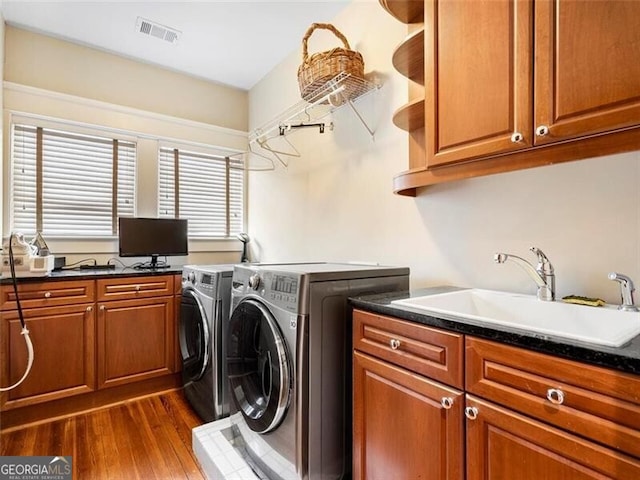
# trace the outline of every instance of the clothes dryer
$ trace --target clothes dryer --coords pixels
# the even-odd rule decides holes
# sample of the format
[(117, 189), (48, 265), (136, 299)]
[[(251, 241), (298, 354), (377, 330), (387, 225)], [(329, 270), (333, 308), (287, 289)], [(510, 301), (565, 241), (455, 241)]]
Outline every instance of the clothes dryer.
[(346, 264), (313, 263), (275, 265), (260, 264), (236, 265), (233, 272), (232, 306), (227, 339), (227, 358), (233, 429), (236, 437), (235, 444), (243, 446), (245, 458), (260, 478), (278, 479), (335, 479), (348, 478), (351, 467), (351, 326), (348, 296), (404, 290), (409, 289), (409, 268)]
[(233, 265), (208, 265), (204, 266), (188, 265), (183, 267), (182, 278), (182, 289), (179, 324), (179, 341), (182, 364), (182, 376), (185, 395), (194, 409), (206, 423), (229, 415), (229, 402), (227, 380), (225, 343), (230, 307)]

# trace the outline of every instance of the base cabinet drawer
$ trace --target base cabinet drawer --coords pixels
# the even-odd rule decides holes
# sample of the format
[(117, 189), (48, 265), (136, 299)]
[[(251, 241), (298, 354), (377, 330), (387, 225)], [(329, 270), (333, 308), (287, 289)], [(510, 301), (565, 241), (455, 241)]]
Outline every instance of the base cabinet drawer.
[[(95, 281), (91, 280), (54, 281), (46, 280), (44, 281), (31, 281), (18, 284), (18, 291), (21, 307), (25, 309), (73, 305), (85, 303), (91, 303), (95, 301)], [(14, 289), (12, 284), (2, 284), (0, 287), (0, 310), (13, 310), (17, 309), (17, 304)]]
[(425, 376), (455, 387), (462, 390), (464, 381), (463, 364), (464, 341), (462, 335), (437, 329), (414, 323), (361, 311), (355, 310), (353, 314), (353, 335), (354, 349), (361, 351), (403, 367)]
[(467, 395), (467, 409), (473, 409), (472, 418), (466, 420), (467, 480), (500, 480), (507, 479), (530, 480), (579, 480), (596, 479), (637, 480), (640, 476), (640, 460), (561, 430), (476, 397)]
[[(93, 303), (66, 307), (41, 308), (24, 310), (24, 317), (34, 349), (34, 358), (32, 368), (26, 379), (18, 387), (7, 392), (2, 392), (0, 406), (5, 410), (36, 404), (93, 391), (95, 387), (95, 341), (94, 332), (95, 314)], [(0, 341), (1, 347), (1, 385), (5, 387), (13, 384), (23, 377), (27, 363), (28, 355), (17, 310), (2, 313)]]
[(154, 297), (136, 300), (128, 300), (98, 303), (97, 330), (97, 348), (98, 388), (102, 388), (135, 382), (172, 373), (175, 368), (175, 331), (174, 296), (167, 297)]
[(174, 284), (174, 275), (151, 275), (149, 276), (141, 276), (120, 278), (118, 277), (97, 280), (97, 301), (123, 300), (128, 299), (136, 299), (162, 296), (175, 295)]

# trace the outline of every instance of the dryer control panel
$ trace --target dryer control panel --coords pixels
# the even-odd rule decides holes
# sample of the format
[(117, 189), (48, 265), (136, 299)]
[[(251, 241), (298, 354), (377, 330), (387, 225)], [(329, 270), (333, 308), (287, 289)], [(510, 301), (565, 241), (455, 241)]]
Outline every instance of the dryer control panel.
[(244, 296), (252, 294), (259, 296), (269, 303), (292, 313), (299, 313), (299, 303), (301, 296), (300, 292), (301, 286), (301, 276), (295, 273), (275, 271), (265, 271), (257, 268), (250, 266), (235, 266), (233, 277), (232, 288), (233, 306)]

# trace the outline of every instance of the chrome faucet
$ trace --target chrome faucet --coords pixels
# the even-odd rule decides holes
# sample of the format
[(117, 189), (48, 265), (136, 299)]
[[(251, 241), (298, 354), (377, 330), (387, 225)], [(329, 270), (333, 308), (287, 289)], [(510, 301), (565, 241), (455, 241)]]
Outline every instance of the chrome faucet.
[(545, 254), (539, 249), (535, 247), (530, 247), (530, 251), (537, 255), (538, 263), (535, 268), (526, 260), (518, 256), (504, 253), (496, 253), (494, 256), (494, 261), (501, 264), (511, 260), (524, 269), (535, 282), (537, 286), (537, 299), (545, 301), (555, 301), (555, 278), (554, 269), (551, 263)]
[(611, 280), (619, 282), (621, 291), (621, 298), (622, 304), (617, 308), (624, 311), (639, 312), (638, 308), (634, 304), (633, 293), (635, 289), (633, 282), (630, 277), (616, 272), (611, 272), (607, 277)]

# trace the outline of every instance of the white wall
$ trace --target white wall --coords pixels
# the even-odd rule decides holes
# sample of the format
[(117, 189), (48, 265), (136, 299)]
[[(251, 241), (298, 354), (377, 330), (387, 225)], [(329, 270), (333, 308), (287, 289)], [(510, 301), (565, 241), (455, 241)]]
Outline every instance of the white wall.
[[(291, 159), (289, 168), (268, 172), (253, 172), (250, 177), (249, 228), (254, 252), (264, 261), (324, 260), (337, 261), (370, 261), (411, 267), (412, 288), (441, 284), (490, 288), (535, 294), (535, 284), (514, 264), (497, 265), (493, 261), (494, 251), (512, 253), (533, 260), (527, 248), (535, 245), (546, 252), (556, 268), (558, 296), (575, 294), (601, 297), (610, 303), (619, 301), (617, 285), (607, 279), (607, 273), (614, 270), (631, 275), (640, 285), (640, 152), (630, 153), (455, 182), (427, 188), (416, 198), (399, 197), (392, 194), (392, 177), (408, 167), (407, 135), (391, 123), (392, 112), (406, 102), (407, 81), (391, 67), (392, 52), (406, 34), (406, 27), (386, 13), (377, 2), (356, 2), (352, 4), (332, 22), (365, 57), (365, 72), (372, 72), (385, 84), (375, 96), (363, 100), (361, 109), (377, 128), (374, 142), (345, 107), (334, 113), (335, 130), (322, 135), (313, 130), (298, 131), (289, 138), (304, 155), (299, 159)], [(249, 92), (250, 128), (258, 127), (299, 100), (296, 76), (300, 53), (295, 51)], [(313, 34), (309, 52), (320, 51), (337, 44), (329, 35)]]
[[(136, 216), (157, 216), (157, 156), (159, 141), (169, 141), (173, 144), (187, 143), (192, 149), (200, 145), (214, 145), (242, 152), (246, 148), (247, 110), (248, 96), (245, 91), (205, 81), (89, 48), (9, 26), (7, 30), (6, 63), (2, 93), (4, 100), (2, 120), (5, 137), (9, 139), (11, 119), (22, 114), (96, 126), (129, 133), (137, 141)], [(118, 255), (117, 236), (101, 239), (83, 241), (47, 238), (47, 244), (56, 256), (66, 256), (68, 263), (94, 257), (100, 264)], [(185, 263), (225, 263), (239, 260), (240, 241), (232, 240), (191, 240), (189, 258), (170, 259), (173, 265)], [(0, 171), (0, 183), (3, 187), (0, 197), (4, 232), (8, 235), (10, 218), (10, 149), (8, 144), (3, 147), (3, 167)], [(126, 263), (133, 263), (139, 259), (127, 259)]]

